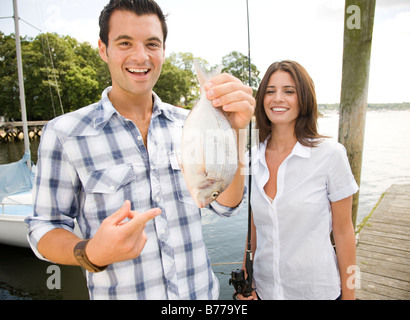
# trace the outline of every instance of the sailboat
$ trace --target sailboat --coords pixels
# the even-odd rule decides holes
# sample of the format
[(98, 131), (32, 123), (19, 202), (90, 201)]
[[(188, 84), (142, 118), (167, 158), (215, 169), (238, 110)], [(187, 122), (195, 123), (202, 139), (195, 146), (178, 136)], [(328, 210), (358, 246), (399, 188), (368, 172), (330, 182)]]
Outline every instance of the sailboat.
[[(28, 229), (24, 221), (26, 217), (33, 214), (33, 205), (32, 190), (36, 171), (36, 167), (31, 161), (25, 98), (24, 84), (19, 27), (19, 20), (17, 0), (13, 1), (17, 63), (21, 113), (22, 117), (24, 140), (24, 146), (25, 150), (23, 158), (17, 162), (4, 165), (0, 165), (0, 244), (4, 244), (9, 245), (30, 248), (27, 238), (28, 234)], [(76, 224), (75, 234), (80, 235), (77, 223)]]
[(23, 158), (18, 162), (0, 166), (0, 243), (3, 244), (25, 247), (29, 247), (27, 236), (28, 229), (24, 221), (25, 217), (33, 214), (32, 190), (35, 172), (36, 168), (31, 162), (30, 150), (26, 110), (21, 51), (17, 0), (13, 1), (17, 63), (20, 98), (20, 103), (23, 126), (25, 152)]
[(30, 153), (26, 152), (21, 160), (15, 163), (0, 166), (0, 243), (10, 245), (24, 247), (28, 247), (27, 234), (27, 228), (24, 222), (25, 217), (33, 214), (32, 189), (35, 172), (35, 165), (28, 166), (27, 163), (30, 159)]

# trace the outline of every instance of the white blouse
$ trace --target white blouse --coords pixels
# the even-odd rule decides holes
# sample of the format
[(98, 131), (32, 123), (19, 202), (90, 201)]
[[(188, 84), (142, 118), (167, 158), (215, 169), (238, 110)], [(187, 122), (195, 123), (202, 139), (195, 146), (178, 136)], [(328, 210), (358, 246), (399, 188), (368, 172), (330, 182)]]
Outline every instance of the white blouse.
[(254, 222), (257, 230), (257, 247), (254, 259), (254, 283), (260, 299), (336, 299), (340, 294), (341, 288), (336, 256), (330, 240), (330, 234), (332, 230), (332, 217), (330, 203), (346, 198), (358, 191), (347, 157), (345, 148), (337, 142), (327, 139), (314, 148), (305, 147), (297, 142), (291, 153), (280, 166), (277, 175), (277, 193), (273, 201), (264, 193), (264, 187), (269, 178), (269, 171), (266, 162), (265, 153), (267, 141), (261, 143), (259, 149), (253, 149), (251, 202)]

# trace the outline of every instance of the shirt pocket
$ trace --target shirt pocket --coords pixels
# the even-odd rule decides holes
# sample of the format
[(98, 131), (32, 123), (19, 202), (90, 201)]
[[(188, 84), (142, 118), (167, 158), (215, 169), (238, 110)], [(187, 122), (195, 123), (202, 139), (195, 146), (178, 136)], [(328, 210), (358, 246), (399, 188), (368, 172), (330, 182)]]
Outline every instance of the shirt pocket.
[(91, 193), (114, 194), (122, 187), (128, 184), (132, 181), (136, 179), (132, 164), (123, 164), (121, 165), (115, 166), (107, 168), (100, 170), (93, 171), (90, 175), (85, 185), (85, 193)]
[(178, 161), (178, 157), (176, 153), (175, 152), (171, 152), (170, 154), (169, 152), (169, 161), (172, 173), (172, 178), (175, 186), (176, 192), (178, 196), (178, 200), (184, 203), (194, 205), (196, 206), (195, 202), (190, 193), (188, 189), (182, 173), (181, 168)]
[(130, 200), (132, 205), (132, 210), (139, 210), (140, 206), (139, 199), (136, 195), (142, 194), (136, 189), (137, 183), (134, 183), (138, 176), (135, 172), (132, 164), (127, 163), (89, 172), (84, 182), (84, 214), (91, 220), (89, 224), (96, 223), (100, 223), (106, 218), (121, 208), (125, 200)]

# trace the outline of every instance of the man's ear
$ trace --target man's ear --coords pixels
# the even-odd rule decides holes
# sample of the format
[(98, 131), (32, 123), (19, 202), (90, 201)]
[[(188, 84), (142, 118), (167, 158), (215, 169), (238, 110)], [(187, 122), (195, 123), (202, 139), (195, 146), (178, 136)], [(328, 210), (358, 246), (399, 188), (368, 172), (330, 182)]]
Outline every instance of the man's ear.
[(106, 46), (100, 38), (98, 41), (99, 50), (99, 54), (102, 60), (107, 63), (108, 61), (108, 57), (107, 48)]

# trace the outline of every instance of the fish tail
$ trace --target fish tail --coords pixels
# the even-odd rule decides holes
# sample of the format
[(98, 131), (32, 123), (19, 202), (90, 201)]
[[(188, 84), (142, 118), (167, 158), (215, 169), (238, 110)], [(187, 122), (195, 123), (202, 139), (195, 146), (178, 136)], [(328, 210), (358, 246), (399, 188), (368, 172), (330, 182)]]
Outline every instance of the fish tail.
[(205, 84), (218, 75), (221, 74), (222, 70), (222, 65), (217, 66), (215, 69), (209, 72), (206, 72), (201, 66), (197, 60), (194, 60), (194, 64), (197, 74), (198, 79), (201, 87), (203, 87)]

